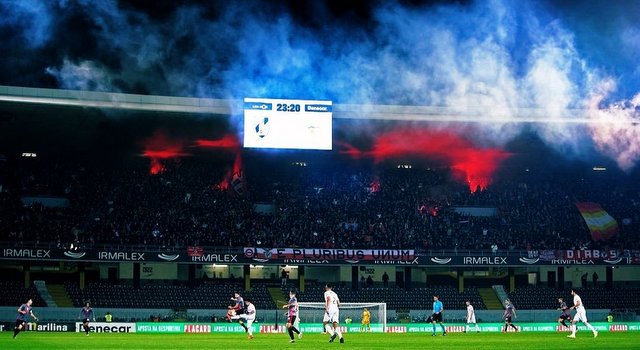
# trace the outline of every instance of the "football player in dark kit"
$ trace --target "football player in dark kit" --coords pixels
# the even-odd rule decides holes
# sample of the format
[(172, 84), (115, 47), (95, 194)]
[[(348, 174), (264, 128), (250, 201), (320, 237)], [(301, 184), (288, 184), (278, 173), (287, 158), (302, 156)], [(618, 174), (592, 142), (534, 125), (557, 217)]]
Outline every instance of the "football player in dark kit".
[(248, 332), (248, 327), (245, 325), (243, 320), (239, 317), (241, 314), (245, 314), (245, 304), (244, 299), (240, 296), (241, 295), (237, 292), (233, 294), (235, 295), (230, 299), (235, 302), (235, 305), (230, 306), (227, 308), (234, 310), (236, 314), (234, 317), (231, 317), (232, 320), (238, 319), (239, 320), (239, 324), (245, 329), (245, 332)]
[(94, 314), (89, 302), (86, 302), (85, 306), (80, 310), (80, 316), (79, 316), (82, 321), (86, 336), (90, 335), (89, 334), (90, 326), (89, 328), (89, 323), (92, 319), (95, 323), (95, 319)]
[(559, 315), (558, 322), (562, 324), (564, 326), (568, 328), (571, 326), (566, 323), (567, 321), (571, 322), (571, 316), (569, 310), (570, 310), (567, 305), (563, 300), (563, 298), (558, 298), (559, 306), (558, 310), (560, 310), (561, 314)]
[(283, 306), (283, 308), (288, 308), (286, 328), (288, 329), (288, 333), (290, 337), (290, 341), (291, 343), (295, 342), (294, 337), (294, 332), (298, 335), (300, 339), (301, 333), (294, 325), (296, 321), (298, 314), (298, 305), (295, 291), (291, 290), (289, 293), (290, 298), (288, 303)]
[(508, 298), (505, 301), (505, 310), (504, 315), (503, 317), (505, 322), (503, 332), (507, 332), (508, 328), (512, 327), (517, 333), (518, 329), (512, 322), (512, 317), (517, 317), (515, 308)]
[(14, 333), (13, 338), (17, 338), (16, 337), (20, 331), (22, 331), (25, 326), (29, 316), (36, 320), (37, 322), (38, 318), (34, 314), (32, 310), (31, 306), (33, 302), (30, 298), (26, 303), (21, 305), (18, 309), (18, 314), (15, 323)]

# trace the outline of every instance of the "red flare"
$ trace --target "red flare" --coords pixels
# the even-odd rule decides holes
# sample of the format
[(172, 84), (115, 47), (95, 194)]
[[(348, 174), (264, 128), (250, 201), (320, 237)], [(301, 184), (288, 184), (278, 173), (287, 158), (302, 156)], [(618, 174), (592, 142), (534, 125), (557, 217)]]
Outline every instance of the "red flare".
[(346, 149), (340, 152), (356, 159), (366, 156), (373, 157), (375, 162), (406, 156), (414, 156), (443, 161), (454, 170), (454, 176), (456, 180), (466, 183), (472, 192), (482, 189), (486, 189), (492, 181), (492, 176), (504, 160), (510, 156), (508, 152), (495, 148), (479, 148), (460, 136), (450, 131), (434, 130), (423, 128), (401, 128), (384, 133), (376, 138), (371, 151), (362, 151), (346, 143), (337, 143)]
[(221, 181), (214, 187), (223, 191), (233, 189), (236, 194), (240, 195), (244, 195), (246, 188), (246, 184), (244, 176), (242, 156), (241, 158), (241, 152), (236, 152), (236, 156), (234, 162), (233, 167), (228, 170)]
[(141, 155), (150, 159), (150, 174), (155, 175), (162, 173), (167, 169), (161, 160), (174, 159), (190, 155), (184, 152), (184, 142), (181, 140), (171, 139), (161, 131), (156, 131), (153, 136), (142, 141), (144, 149)]
[(231, 148), (236, 149), (240, 147), (240, 144), (236, 136), (232, 134), (228, 134), (220, 139), (211, 140), (209, 139), (199, 139), (195, 141), (195, 146), (203, 148)]

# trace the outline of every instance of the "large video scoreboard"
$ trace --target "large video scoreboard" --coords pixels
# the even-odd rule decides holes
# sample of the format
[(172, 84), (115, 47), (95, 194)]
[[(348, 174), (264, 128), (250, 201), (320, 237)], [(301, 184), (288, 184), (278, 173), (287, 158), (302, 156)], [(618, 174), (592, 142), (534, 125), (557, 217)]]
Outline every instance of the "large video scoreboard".
[(332, 150), (332, 101), (277, 99), (255, 98), (244, 98), (244, 147), (251, 148), (296, 149), (305, 149)]

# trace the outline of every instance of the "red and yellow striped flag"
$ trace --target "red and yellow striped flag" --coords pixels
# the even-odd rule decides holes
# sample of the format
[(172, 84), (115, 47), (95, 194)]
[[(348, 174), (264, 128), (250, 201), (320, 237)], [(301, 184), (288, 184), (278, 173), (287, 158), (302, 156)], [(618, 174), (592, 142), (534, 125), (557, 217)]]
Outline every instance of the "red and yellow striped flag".
[(588, 202), (575, 203), (590, 230), (593, 241), (603, 240), (607, 240), (614, 236), (618, 231), (618, 225), (616, 220), (603, 209), (598, 203)]

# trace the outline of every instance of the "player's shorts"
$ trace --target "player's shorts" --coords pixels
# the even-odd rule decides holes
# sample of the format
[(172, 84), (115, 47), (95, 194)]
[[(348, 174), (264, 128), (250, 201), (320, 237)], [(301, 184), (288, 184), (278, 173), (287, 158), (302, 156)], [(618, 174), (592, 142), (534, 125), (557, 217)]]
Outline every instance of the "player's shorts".
[(467, 319), (467, 323), (475, 323), (473, 324), (477, 323), (476, 320), (475, 316), (473, 316)]
[(90, 321), (90, 319), (88, 318), (84, 318), (86, 319), (82, 319), (82, 323), (89, 323)]
[(323, 322), (338, 323), (339, 323), (339, 310), (330, 310), (329, 312), (325, 312), (323, 319)]
[(506, 316), (505, 318), (505, 322), (508, 323), (512, 323), (512, 316)]
[(565, 314), (563, 313), (559, 315), (559, 319), (567, 321), (570, 321), (572, 319), (571, 315)]
[(288, 323), (292, 325), (296, 322), (297, 316), (295, 315), (289, 315), (287, 320), (287, 324)]
[(294, 327), (299, 330), (300, 318), (299, 316), (296, 316), (294, 321), (293, 324)]
[(370, 319), (363, 319), (362, 322), (363, 325), (370, 325)]
[(435, 313), (431, 315), (432, 321), (433, 322), (442, 322), (443, 318), (442, 317), (442, 313)]
[(573, 318), (573, 322), (588, 322), (586, 314), (586, 310), (583, 308), (577, 308), (576, 311), (576, 313)]
[(21, 325), (25, 325), (26, 323), (26, 321), (22, 320), (16, 319), (15, 323), (15, 327), (19, 327)]

